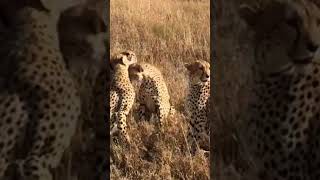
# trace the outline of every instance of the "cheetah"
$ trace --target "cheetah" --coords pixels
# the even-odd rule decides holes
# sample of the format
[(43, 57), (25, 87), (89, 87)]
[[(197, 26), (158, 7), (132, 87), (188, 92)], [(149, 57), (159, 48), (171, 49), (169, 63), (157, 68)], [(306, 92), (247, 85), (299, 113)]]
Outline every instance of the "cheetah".
[(128, 70), (130, 65), (137, 63), (137, 59), (135, 53), (132, 51), (124, 51), (111, 59), (111, 66), (113, 73), (111, 78), (110, 87), (110, 115), (109, 115), (111, 123), (111, 130), (110, 134), (113, 135), (118, 129), (122, 136), (127, 141), (131, 141), (126, 131), (127, 124), (126, 120), (131, 110), (135, 100), (135, 91), (133, 86), (131, 83), (129, 76), (129, 72)]
[(252, 157), (254, 165), (247, 173), (247, 176), (265, 180), (310, 179), (320, 179), (318, 167), (319, 162), (319, 136), (317, 133), (320, 128), (318, 121), (320, 112), (319, 106), (320, 90), (319, 82), (320, 80), (320, 64), (316, 60), (315, 54), (319, 45), (320, 30), (319, 26), (320, 10), (316, 5), (311, 2), (303, 1), (289, 1), (287, 2), (275, 2), (260, 9), (256, 9), (246, 5), (242, 5), (239, 11), (240, 15), (245, 21), (250, 29), (254, 31), (255, 49), (255, 56), (254, 63), (257, 74), (256, 84), (253, 93), (252, 102), (249, 107), (250, 111), (244, 137), (244, 141), (245, 147)]
[(59, 41), (56, 26), (59, 18), (59, 14), (67, 8), (71, 7), (78, 3), (66, 1), (62, 4), (58, 1), (51, 2), (42, 0), (42, 1), (33, 0), (23, 4), (14, 11), (2, 11), (5, 15), (5, 20), (12, 23), (7, 24), (10, 31), (3, 35), (8, 39), (0, 42), (7, 48), (7, 55), (2, 57), (2, 62), (7, 66), (7, 71), (1, 76), (5, 76), (6, 81), (1, 89), (0, 96), (0, 113), (2, 118), (0, 125), (1, 136), (0, 137), (0, 160), (1, 165), (0, 180), (6, 174), (8, 180), (11, 175), (5, 172), (12, 167), (18, 176), (17, 179), (52, 179), (51, 170), (56, 168), (59, 164), (65, 149), (69, 147), (71, 138), (74, 134), (76, 125), (80, 112), (80, 99), (72, 78), (66, 67), (64, 60), (59, 49)]
[[(106, 77), (109, 73), (106, 61), (108, 37), (106, 25), (100, 11), (96, 7), (101, 1), (97, 2), (91, 1), (71, 8), (62, 13), (59, 22), (59, 34), (61, 51), (67, 64), (68, 69), (72, 74), (77, 84), (81, 99), (81, 114), (77, 126), (77, 135), (73, 140), (71, 149), (73, 153), (71, 158), (72, 160), (72, 169), (76, 170), (79, 180), (86, 179), (105, 179), (108, 169), (107, 163), (109, 152), (109, 147), (106, 146), (106, 140), (110, 140), (106, 131), (107, 110), (109, 108), (105, 106), (107, 102), (103, 100), (107, 98)], [(86, 166), (82, 166), (85, 162)]]
[(189, 127), (188, 125), (188, 131), (187, 140), (190, 146), (190, 153), (195, 155), (196, 149), (196, 143), (199, 143), (200, 147), (204, 148), (205, 150), (209, 150), (209, 128), (208, 115), (210, 99), (210, 64), (203, 60), (195, 60), (197, 61), (185, 64), (186, 69), (188, 70), (189, 78), (189, 91), (186, 98), (185, 107), (187, 115)]
[[(140, 63), (138, 64), (134, 64), (129, 67), (129, 75), (132, 81), (136, 81), (140, 82), (139, 91), (137, 97), (137, 102), (139, 103), (138, 114), (138, 118), (141, 119), (148, 119), (157, 120), (159, 127), (163, 127), (163, 123), (165, 119), (170, 115), (174, 114), (175, 111), (170, 102), (170, 97), (168, 89), (162, 74), (158, 68), (148, 63)], [(148, 112), (148, 114), (145, 113)]]

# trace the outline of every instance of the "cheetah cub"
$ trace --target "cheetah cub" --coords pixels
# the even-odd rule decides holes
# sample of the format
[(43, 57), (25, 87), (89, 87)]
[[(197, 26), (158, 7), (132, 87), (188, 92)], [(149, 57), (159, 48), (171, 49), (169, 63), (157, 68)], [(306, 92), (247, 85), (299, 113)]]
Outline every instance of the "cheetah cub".
[(191, 63), (186, 64), (185, 66), (188, 71), (189, 75), (189, 91), (185, 103), (187, 116), (189, 124), (188, 133), (187, 137), (189, 145), (191, 146), (190, 150), (191, 154), (195, 154), (196, 150), (196, 143), (199, 143), (200, 147), (205, 148), (203, 149), (209, 150), (209, 123), (207, 117), (209, 108), (210, 90), (210, 64), (207, 62), (202, 60), (198, 60)]
[(138, 119), (145, 119), (155, 120), (159, 122), (158, 126), (163, 127), (163, 122), (169, 115), (174, 114), (174, 108), (170, 104), (170, 97), (168, 89), (162, 74), (157, 67), (147, 63), (141, 63), (137, 64), (129, 66), (129, 74), (132, 81), (136, 81), (140, 82), (140, 86), (139, 91), (137, 97), (137, 101), (139, 104), (139, 108)]
[(112, 58), (110, 64), (113, 71), (110, 84), (110, 109), (111, 131), (111, 135), (115, 133), (115, 132), (119, 130), (121, 134), (125, 139), (128, 143), (130, 140), (126, 130), (127, 124), (126, 120), (128, 115), (131, 110), (134, 103), (135, 97), (135, 91), (133, 86), (130, 81), (129, 76), (128, 69), (130, 65), (137, 63), (137, 59), (135, 53), (131, 51), (125, 51)]

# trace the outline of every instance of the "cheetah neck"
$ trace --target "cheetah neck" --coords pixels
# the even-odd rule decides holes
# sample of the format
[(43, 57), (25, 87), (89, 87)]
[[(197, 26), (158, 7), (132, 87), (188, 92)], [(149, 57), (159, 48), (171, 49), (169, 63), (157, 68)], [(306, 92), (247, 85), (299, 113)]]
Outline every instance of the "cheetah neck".
[(113, 82), (119, 85), (123, 83), (124, 82), (132, 84), (131, 83), (129, 76), (128, 67), (124, 65), (120, 65), (120, 64), (116, 66), (114, 70), (113, 76), (112, 79), (113, 77)]
[(43, 12), (37, 12), (39, 11), (32, 9), (34, 8), (26, 8), (22, 10), (20, 11), (22, 12), (18, 12), (16, 17), (14, 19), (13, 31), (14, 31), (16, 36), (19, 40), (26, 41), (29, 43), (47, 43), (58, 48), (59, 48), (59, 43), (57, 27), (57, 20), (48, 15)]
[(206, 82), (201, 82), (194, 84), (190, 84), (189, 90), (188, 94), (190, 95), (187, 97), (192, 97), (192, 101), (197, 102), (208, 103), (209, 98), (210, 94), (210, 81)]
[(206, 81), (208, 82), (190, 82), (189, 85), (190, 88), (188, 89), (191, 89), (190, 93), (197, 91), (201, 91), (205, 89), (210, 87), (210, 81)]
[(48, 25), (45, 23), (36, 23), (32, 26), (31, 24), (27, 24), (21, 25), (17, 31), (16, 32), (18, 36), (22, 39), (32, 43), (39, 43), (39, 42), (48, 44), (56, 46), (58, 49), (59, 47), (59, 43), (58, 35), (57, 31), (55, 27), (46, 26), (46, 28), (42, 29), (37, 28), (43, 26)]

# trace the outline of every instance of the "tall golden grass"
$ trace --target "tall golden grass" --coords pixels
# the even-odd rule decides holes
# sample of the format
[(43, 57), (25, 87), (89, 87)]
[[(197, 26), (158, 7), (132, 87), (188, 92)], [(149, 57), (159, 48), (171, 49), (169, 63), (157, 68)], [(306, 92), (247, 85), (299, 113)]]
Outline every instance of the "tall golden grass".
[(165, 126), (165, 135), (158, 135), (155, 126), (148, 122), (142, 122), (132, 116), (128, 119), (129, 127), (129, 134), (132, 138), (132, 142), (127, 146), (116, 144), (112, 144), (112, 150), (111, 179), (209, 179), (209, 160), (201, 153), (193, 157), (187, 152), (186, 133), (186, 119), (184, 115), (184, 108), (183, 104), (187, 90), (187, 77), (184, 64), (199, 59), (210, 61), (210, 13), (209, 0), (196, 1), (170, 0), (111, 0), (110, 4), (110, 21), (111, 53), (115, 53), (127, 49), (133, 50), (137, 54), (139, 62), (148, 62), (158, 67), (162, 72), (167, 83), (171, 97), (171, 101), (178, 111), (174, 116), (169, 118), (168, 122)]

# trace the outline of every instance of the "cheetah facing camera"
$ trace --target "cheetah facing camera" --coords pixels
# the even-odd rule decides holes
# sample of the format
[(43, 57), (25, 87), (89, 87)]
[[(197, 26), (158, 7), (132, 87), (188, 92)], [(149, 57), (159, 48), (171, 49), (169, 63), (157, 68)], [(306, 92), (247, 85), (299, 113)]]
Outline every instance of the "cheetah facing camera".
[(129, 74), (128, 70), (130, 65), (137, 63), (137, 59), (135, 53), (131, 51), (125, 51), (118, 54), (112, 58), (110, 64), (113, 71), (113, 76), (111, 77), (110, 96), (110, 110), (111, 130), (110, 134), (112, 135), (119, 130), (122, 136), (126, 141), (130, 142), (130, 139), (128, 135), (126, 130), (127, 126), (127, 117), (133, 106), (135, 98), (135, 92), (134, 88), (129, 79)]
[(147, 117), (150, 119), (157, 119), (158, 125), (162, 127), (164, 121), (170, 114), (174, 114), (174, 108), (170, 104), (170, 96), (164, 79), (159, 69), (147, 63), (141, 63), (137, 64), (129, 66), (129, 75), (132, 80), (136, 80), (140, 82), (139, 92), (137, 96), (137, 102), (139, 103), (138, 114), (138, 119), (147, 119)]
[(255, 63), (261, 71), (264, 71), (259, 78), (255, 92), (256, 97), (252, 98), (253, 104), (250, 109), (250, 116), (245, 136), (245, 143), (249, 153), (252, 155), (255, 165), (247, 172), (247, 176), (256, 179), (263, 179), (270, 180), (277, 179), (281, 180), (294, 179), (310, 179), (315, 180), (320, 178), (319, 168), (320, 158), (319, 154), (320, 150), (319, 143), (319, 125), (320, 111), (319, 107), (320, 91), (319, 80), (320, 82), (320, 65), (316, 60), (314, 56), (319, 44), (319, 38), (320, 30), (319, 26), (320, 10), (316, 5), (311, 2), (303, 1), (289, 1), (285, 3), (276, 3), (261, 9), (255, 9), (248, 6), (242, 6), (240, 9), (240, 15), (247, 23), (249, 28), (254, 29), (256, 44), (256, 52)]
[(202, 60), (198, 60), (191, 63), (186, 64), (185, 66), (189, 73), (189, 90), (188, 94), (186, 98), (186, 111), (189, 124), (187, 139), (190, 146), (191, 146), (190, 150), (191, 154), (195, 154), (197, 148), (197, 143), (199, 143), (200, 147), (206, 149), (204, 150), (209, 150), (209, 123), (207, 118), (208, 116), (210, 96), (210, 64), (207, 62)]
[(246, 22), (249, 28), (253, 30), (255, 34), (257, 50), (258, 50), (256, 60), (257, 65), (261, 67), (260, 70), (266, 72), (267, 74), (283, 70), (288, 64), (293, 62), (301, 64), (306, 63), (311, 60), (315, 53), (320, 42), (319, 24), (320, 14), (319, 8), (311, 2), (300, 0), (289, 2), (283, 2), (275, 0), (263, 8), (256, 8), (246, 5), (242, 5), (239, 11), (241, 16)]
[[(71, 76), (67, 70), (58, 45), (58, 34), (55, 28), (57, 24), (59, 13), (64, 10), (65, 6), (69, 1), (64, 1), (60, 7), (61, 1), (29, 1), (42, 5), (43, 9), (35, 8), (30, 5), (22, 6), (16, 11), (12, 11), (10, 16), (12, 24), (8, 24), (11, 31), (6, 35), (10, 39), (4, 43), (4, 47), (9, 47), (8, 52), (6, 57), (2, 57), (3, 62), (8, 62), (7, 67), (10, 71), (5, 78), (7, 79), (5, 90), (1, 90), (0, 95), (0, 113), (2, 117), (0, 125), (0, 164), (1, 168), (0, 173), (0, 179), (12, 179), (10, 172), (12, 167), (18, 175), (17, 179), (31, 180), (40, 179), (52, 180), (51, 170), (56, 168), (60, 162), (63, 153), (70, 143), (71, 138), (74, 133), (77, 120), (80, 113), (80, 100)], [(70, 3), (69, 7), (76, 4)]]

